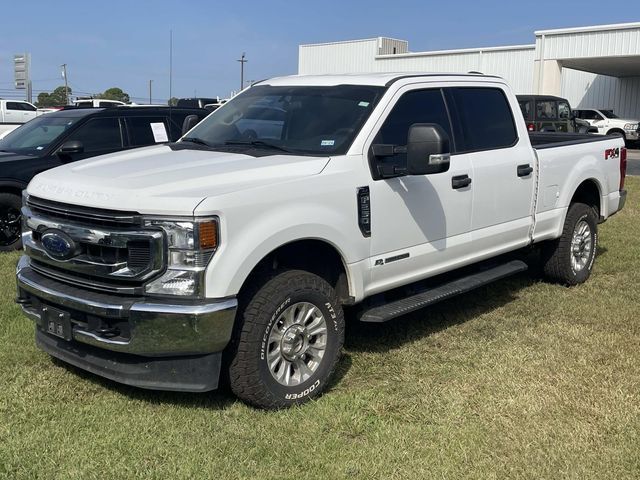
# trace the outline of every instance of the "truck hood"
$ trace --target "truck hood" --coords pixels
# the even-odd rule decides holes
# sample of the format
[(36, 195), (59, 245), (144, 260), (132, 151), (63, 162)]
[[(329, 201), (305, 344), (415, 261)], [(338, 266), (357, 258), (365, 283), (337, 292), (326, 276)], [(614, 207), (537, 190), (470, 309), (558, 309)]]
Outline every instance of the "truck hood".
[(291, 179), (319, 174), (329, 161), (329, 157), (311, 157), (288, 155), (275, 155), (256, 157), (244, 154), (197, 149), (175, 149), (166, 145), (161, 145), (101, 156), (55, 168), (37, 175), (30, 183), (27, 190), (30, 195), (54, 201), (92, 207), (150, 214), (190, 215), (203, 199), (247, 188), (281, 182)]

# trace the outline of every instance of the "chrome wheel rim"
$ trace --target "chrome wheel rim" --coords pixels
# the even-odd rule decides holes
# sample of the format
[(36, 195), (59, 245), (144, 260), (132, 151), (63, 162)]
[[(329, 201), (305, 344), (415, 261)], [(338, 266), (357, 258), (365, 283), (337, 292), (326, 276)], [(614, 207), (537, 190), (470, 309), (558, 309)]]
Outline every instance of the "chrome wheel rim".
[(582, 271), (587, 265), (591, 256), (593, 246), (591, 230), (588, 223), (584, 220), (579, 221), (574, 230), (571, 245), (571, 259), (572, 269), (576, 272)]
[(21, 232), (21, 214), (19, 210), (15, 208), (6, 206), (0, 206), (0, 246), (7, 247), (19, 240)]
[(317, 306), (307, 302), (300, 302), (290, 306), (283, 311), (276, 320), (270, 332), (267, 347), (266, 361), (270, 372), (274, 379), (282, 385), (289, 387), (301, 384), (308, 380), (318, 369), (325, 354), (327, 342), (327, 324), (323, 314)]

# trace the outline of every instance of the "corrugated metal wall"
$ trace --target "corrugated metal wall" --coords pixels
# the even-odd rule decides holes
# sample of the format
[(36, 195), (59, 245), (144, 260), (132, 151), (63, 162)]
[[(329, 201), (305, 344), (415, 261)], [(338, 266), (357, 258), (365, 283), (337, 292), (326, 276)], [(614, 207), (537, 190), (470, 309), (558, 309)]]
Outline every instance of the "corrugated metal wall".
[(612, 108), (616, 114), (622, 117), (640, 119), (640, 77), (632, 77), (618, 78), (563, 68), (562, 75), (562, 96), (568, 99), (573, 108)]
[(408, 52), (408, 43), (407, 41), (388, 38), (386, 37), (380, 37), (379, 40), (379, 44), (378, 55), (399, 54), (403, 54)]
[(379, 38), (362, 40), (308, 45), (300, 45), (299, 50), (299, 74), (329, 74), (352, 73), (366, 73), (375, 71), (375, 58), (378, 53)]
[[(640, 28), (632, 27), (633, 28), (596, 31), (582, 31), (557, 34), (546, 34), (544, 42), (544, 59), (553, 59), (595, 57), (634, 55), (640, 50)], [(541, 45), (541, 37), (544, 32), (536, 36), (536, 46), (539, 56)]]
[(376, 72), (411, 72), (415, 71), (430, 72), (465, 73), (471, 71), (479, 71), (486, 74), (497, 75), (507, 79), (516, 93), (531, 93), (533, 86), (533, 62), (535, 53), (533, 47), (527, 47), (519, 49), (510, 48), (506, 50), (493, 49), (469, 51), (454, 51), (439, 53), (419, 53), (407, 55), (379, 56), (376, 62)]
[[(503, 77), (510, 83), (514, 91), (519, 94), (534, 93), (534, 69), (543, 52), (546, 65), (546, 60), (557, 60), (560, 64), (575, 59), (623, 56), (637, 56), (640, 63), (640, 23), (634, 23), (536, 32), (536, 44), (531, 46), (498, 47), (483, 49), (472, 49), (432, 52), (408, 53), (408, 42), (382, 37), (372, 39), (299, 46), (299, 74), (398, 72), (459, 72), (478, 71)], [(576, 107), (612, 108), (622, 116), (640, 118), (640, 77), (616, 78), (573, 70), (565, 67), (553, 87), (554, 93), (559, 91)], [(542, 77), (548, 82), (550, 73), (539, 72), (536, 77)]]

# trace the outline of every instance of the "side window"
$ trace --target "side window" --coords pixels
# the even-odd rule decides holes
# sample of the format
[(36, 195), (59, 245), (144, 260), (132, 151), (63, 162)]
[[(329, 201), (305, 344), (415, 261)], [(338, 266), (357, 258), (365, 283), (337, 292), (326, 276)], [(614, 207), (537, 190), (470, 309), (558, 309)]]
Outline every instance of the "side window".
[(22, 110), (20, 106), (20, 103), (16, 102), (7, 102), (6, 105), (6, 109), (9, 110), (19, 111)]
[(166, 126), (165, 117), (160, 116), (158, 117), (127, 117), (126, 120), (128, 127), (130, 146), (134, 147), (139, 146), (146, 146), (169, 141), (168, 132)]
[(473, 87), (449, 88), (448, 98), (452, 98), (456, 108), (462, 139), (456, 138), (456, 147), (458, 152), (467, 152), (510, 147), (516, 143), (518, 137), (511, 109), (503, 91), (497, 88)]
[(403, 146), (407, 144), (408, 134), (411, 125), (417, 123), (434, 123), (440, 125), (451, 138), (451, 126), (442, 94), (441, 89), (432, 89), (430, 90), (416, 90), (404, 94), (395, 105), (376, 136), (374, 143), (379, 144), (389, 144)]
[(569, 119), (571, 116), (571, 110), (569, 104), (566, 102), (558, 102), (558, 115), (560, 119), (564, 119), (565, 120)]
[(68, 137), (65, 141), (79, 141), (83, 143), (85, 153), (121, 149), (123, 146), (120, 125), (118, 118), (97, 118), (89, 121), (80, 127)]

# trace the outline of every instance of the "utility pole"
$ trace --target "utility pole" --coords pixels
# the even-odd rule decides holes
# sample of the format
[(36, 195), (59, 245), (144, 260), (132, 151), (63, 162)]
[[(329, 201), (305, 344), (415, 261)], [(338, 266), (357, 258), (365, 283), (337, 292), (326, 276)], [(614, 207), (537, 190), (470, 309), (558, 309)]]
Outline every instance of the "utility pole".
[(151, 106), (152, 102), (152, 84), (153, 80), (149, 80), (149, 103)]
[(244, 65), (248, 60), (245, 59), (245, 52), (243, 52), (240, 59), (236, 60), (241, 63), (241, 72), (240, 87), (240, 91), (242, 91), (244, 87)]
[(62, 75), (65, 81), (65, 102), (67, 106), (69, 103), (69, 92), (68, 88), (67, 71), (66, 66), (67, 68), (67, 64), (62, 64), (61, 66), (63, 70), (62, 71)]

